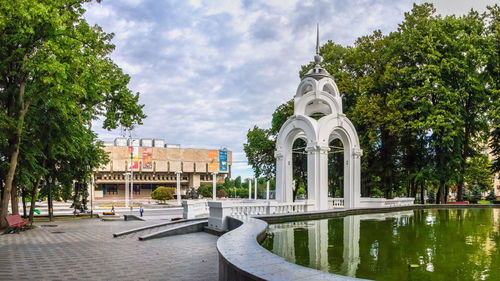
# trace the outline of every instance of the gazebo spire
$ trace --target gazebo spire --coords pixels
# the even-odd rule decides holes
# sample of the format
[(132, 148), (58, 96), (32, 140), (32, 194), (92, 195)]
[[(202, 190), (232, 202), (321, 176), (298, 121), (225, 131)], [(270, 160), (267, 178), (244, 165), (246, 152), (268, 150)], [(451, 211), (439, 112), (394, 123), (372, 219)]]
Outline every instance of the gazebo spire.
[(327, 77), (331, 78), (331, 75), (324, 69), (320, 65), (323, 60), (319, 53), (320, 49), (319, 32), (319, 23), (317, 23), (317, 28), (316, 49), (316, 53), (314, 57), (314, 66), (305, 76), (304, 74), (304, 78), (311, 77), (317, 80)]
[(319, 55), (319, 23), (317, 23), (317, 33), (316, 48), (316, 55)]

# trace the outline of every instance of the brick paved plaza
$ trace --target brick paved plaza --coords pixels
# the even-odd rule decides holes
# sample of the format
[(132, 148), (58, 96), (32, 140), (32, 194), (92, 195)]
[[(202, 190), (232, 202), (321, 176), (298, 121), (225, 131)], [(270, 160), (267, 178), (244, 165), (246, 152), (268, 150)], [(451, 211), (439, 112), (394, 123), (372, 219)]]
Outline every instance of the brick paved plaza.
[[(136, 237), (113, 238), (112, 234), (116, 232), (157, 223), (152, 221), (145, 222), (139, 221), (126, 222), (122, 221), (103, 222), (97, 219), (64, 219), (51, 222), (36, 222), (37, 228), (16, 234), (0, 235), (0, 280), (185, 280), (217, 280), (218, 260), (216, 245), (217, 237), (203, 232), (162, 238), (148, 241), (138, 241)], [(44, 225), (57, 225), (57, 227), (40, 227)]]

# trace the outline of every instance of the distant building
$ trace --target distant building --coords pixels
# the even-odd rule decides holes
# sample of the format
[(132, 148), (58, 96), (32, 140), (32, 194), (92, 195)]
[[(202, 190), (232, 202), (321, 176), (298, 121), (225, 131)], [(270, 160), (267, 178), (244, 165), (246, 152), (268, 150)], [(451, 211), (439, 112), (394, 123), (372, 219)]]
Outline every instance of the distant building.
[(180, 172), (181, 195), (185, 195), (187, 191), (193, 188), (197, 189), (202, 183), (212, 183), (213, 174), (215, 171), (217, 183), (223, 183), (225, 177), (230, 176), (232, 163), (232, 152), (225, 149), (218, 150), (181, 148), (179, 144), (166, 144), (163, 139), (116, 138), (114, 142), (105, 142), (104, 150), (109, 154), (109, 162), (97, 170), (94, 176), (96, 187), (92, 195), (96, 199), (123, 199), (125, 195), (126, 172), (133, 174), (133, 198), (150, 198), (151, 192), (159, 186), (176, 187), (176, 172)]

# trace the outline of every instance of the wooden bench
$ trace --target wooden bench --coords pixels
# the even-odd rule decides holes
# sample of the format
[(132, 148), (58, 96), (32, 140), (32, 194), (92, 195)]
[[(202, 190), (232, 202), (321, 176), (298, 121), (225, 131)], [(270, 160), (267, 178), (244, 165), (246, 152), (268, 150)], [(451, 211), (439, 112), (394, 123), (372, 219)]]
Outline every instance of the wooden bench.
[(24, 221), (20, 215), (8, 215), (6, 218), (7, 221), (9, 225), (9, 231), (14, 231), (14, 233), (16, 233), (28, 226), (31, 226), (31, 222), (27, 221), (29, 222)]
[(467, 201), (460, 201), (456, 202), (447, 202), (446, 204), (454, 205), (458, 205), (469, 204), (469, 202)]

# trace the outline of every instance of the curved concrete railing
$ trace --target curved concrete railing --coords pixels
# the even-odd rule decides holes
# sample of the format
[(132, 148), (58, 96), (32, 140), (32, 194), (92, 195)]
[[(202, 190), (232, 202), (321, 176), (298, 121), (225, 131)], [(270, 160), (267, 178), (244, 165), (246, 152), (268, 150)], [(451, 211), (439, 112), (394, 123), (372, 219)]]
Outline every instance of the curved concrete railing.
[(229, 218), (229, 224), (230, 230), (235, 229), (220, 237), (217, 242), (217, 247), (219, 254), (219, 281), (230, 280), (302, 280), (307, 279), (308, 281), (323, 280), (361, 280), (354, 278), (332, 274), (301, 266), (288, 262), (283, 258), (274, 254), (262, 247), (259, 243), (265, 237), (265, 233), (268, 224), (264, 221), (258, 219), (250, 218), (240, 220), (233, 218)]

